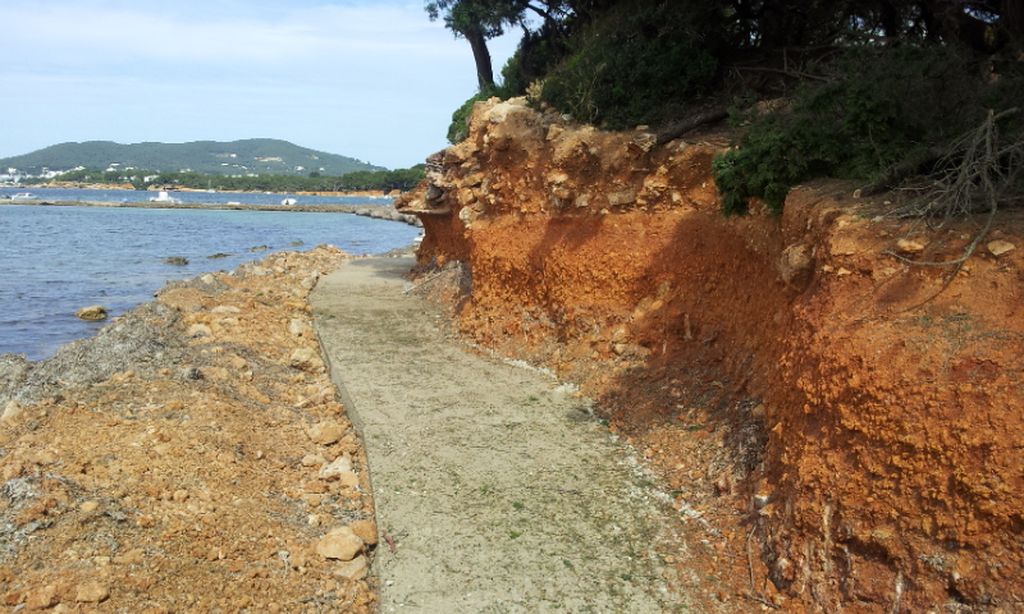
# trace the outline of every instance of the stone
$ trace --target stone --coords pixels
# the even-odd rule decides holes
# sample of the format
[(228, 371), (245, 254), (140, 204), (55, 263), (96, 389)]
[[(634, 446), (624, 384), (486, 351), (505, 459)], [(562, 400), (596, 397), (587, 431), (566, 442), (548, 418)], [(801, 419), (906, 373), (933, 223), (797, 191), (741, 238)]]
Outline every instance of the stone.
[(179, 489), (174, 491), (172, 497), (175, 502), (183, 502), (189, 499), (189, 492), (184, 489)]
[(322, 366), (322, 362), (317, 352), (309, 348), (299, 348), (292, 353), (289, 360), (289, 365), (294, 368), (309, 372), (313, 372), (318, 370)]
[(197, 323), (190, 326), (187, 330), (186, 335), (191, 338), (204, 337), (212, 336), (212, 330), (207, 324)]
[(237, 314), (241, 312), (241, 309), (235, 306), (225, 305), (218, 305), (213, 308), (210, 312), (217, 314)]
[(17, 419), (23, 412), (23, 408), (16, 400), (10, 400), (6, 405), (3, 412), (0, 416), (0, 421), (7, 422)]
[(993, 256), (998, 257), (1015, 249), (1015, 245), (1014, 244), (1004, 240), (995, 240), (987, 243), (987, 249)]
[(350, 456), (347, 454), (340, 456), (330, 463), (322, 467), (319, 472), (320, 479), (327, 480), (339, 479), (343, 474), (352, 472), (352, 464)]
[(105, 319), (109, 316), (106, 308), (100, 305), (93, 305), (79, 309), (75, 314), (77, 318), (87, 321), (100, 321)]
[(352, 522), (349, 525), (353, 532), (368, 545), (372, 546), (378, 544), (378, 536), (376, 523), (370, 519), (364, 519)]
[(320, 467), (326, 464), (326, 459), (322, 456), (318, 454), (307, 454), (302, 458), (300, 462), (302, 466), (307, 467)]
[(813, 269), (813, 260), (810, 248), (804, 244), (793, 244), (784, 249), (777, 266), (780, 275), (785, 283), (792, 285), (801, 285), (808, 280)]
[(636, 190), (628, 189), (607, 194), (607, 199), (610, 206), (622, 206), (631, 204), (636, 202), (637, 197)]
[(97, 501), (90, 500), (82, 503), (79, 507), (80, 511), (84, 513), (90, 513), (98, 509), (99, 505)]
[(906, 239), (899, 239), (896, 244), (897, 250), (902, 253), (909, 254), (917, 254), (922, 252), (926, 248), (923, 244), (917, 241)]
[(329, 445), (338, 441), (344, 435), (345, 431), (344, 427), (340, 423), (328, 421), (317, 423), (308, 430), (308, 435), (313, 442), (322, 445)]
[(289, 331), (293, 336), (300, 337), (309, 337), (312, 331), (311, 327), (303, 320), (296, 318), (289, 321)]
[(350, 561), (363, 550), (364, 543), (347, 525), (331, 531), (317, 542), (316, 553), (326, 559), (332, 559), (344, 561)]
[(364, 579), (367, 576), (369, 565), (366, 557), (362, 555), (358, 555), (350, 561), (339, 563), (332, 572), (333, 576), (355, 581)]
[(91, 581), (78, 585), (76, 592), (76, 601), (86, 603), (99, 603), (105, 601), (109, 596), (109, 589), (106, 585), (96, 581)]
[(180, 256), (172, 256), (165, 258), (163, 262), (166, 264), (174, 266), (184, 266), (190, 264), (187, 258)]
[(53, 607), (60, 601), (56, 586), (52, 585), (45, 586), (36, 588), (29, 591), (26, 596), (25, 606), (30, 610), (41, 610)]

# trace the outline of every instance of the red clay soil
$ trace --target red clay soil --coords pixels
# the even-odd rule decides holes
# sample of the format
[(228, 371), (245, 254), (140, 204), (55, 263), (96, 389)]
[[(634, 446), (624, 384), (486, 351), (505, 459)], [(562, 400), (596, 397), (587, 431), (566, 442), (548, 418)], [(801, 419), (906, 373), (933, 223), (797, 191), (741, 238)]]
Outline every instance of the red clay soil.
[(458, 260), (469, 273), (471, 290), (456, 306), (462, 332), (499, 351), (549, 365), (599, 399), (613, 429), (627, 436), (659, 472), (705, 548), (703, 560), (678, 561), (680, 568), (709, 578), (708, 600), (742, 611), (773, 607), (791, 611), (907, 612), (946, 608), (955, 611), (1013, 611), (1024, 607), (1024, 461), (1020, 434), (1024, 432), (1024, 218), (1006, 215), (944, 292), (949, 268), (909, 265), (902, 258), (927, 261), (957, 257), (978, 227), (973, 222), (940, 231), (876, 216), (883, 205), (849, 199), (850, 185), (825, 184), (793, 190), (781, 219), (758, 213), (741, 219), (720, 216), (709, 163), (724, 144), (720, 137), (655, 146), (647, 133), (606, 133), (567, 125), (555, 115), (533, 112), (520, 101), (489, 102), (475, 108), (467, 140), (446, 150), (424, 189), (401, 197), (398, 208), (420, 215), (427, 233), (418, 255), (424, 271)]

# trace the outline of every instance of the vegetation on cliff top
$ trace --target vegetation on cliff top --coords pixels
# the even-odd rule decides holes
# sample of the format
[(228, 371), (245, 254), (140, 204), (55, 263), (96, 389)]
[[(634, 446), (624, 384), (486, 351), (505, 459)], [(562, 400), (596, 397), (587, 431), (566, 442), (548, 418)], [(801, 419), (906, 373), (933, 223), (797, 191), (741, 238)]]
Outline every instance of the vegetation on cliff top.
[[(615, 130), (648, 123), (656, 129), (709, 109), (730, 109), (737, 146), (714, 161), (714, 172), (726, 213), (744, 213), (752, 196), (778, 212), (792, 184), (818, 176), (858, 179), (872, 189), (892, 186), (915, 174), (937, 176), (963, 160), (951, 152), (959, 138), (980, 126), (992, 114), (1004, 144), (1024, 140), (1022, 115), (1010, 111), (1024, 101), (1024, 4), (1014, 0), (849, 0), (845, 2), (646, 0), (453, 0), (429, 3), (434, 15), (444, 14), (448, 27), (465, 29), (467, 20), (487, 18), (491, 34), (513, 24), (525, 29), (519, 49), (503, 70), (501, 83), (481, 83), (481, 91), (454, 114), (449, 136), (454, 142), (465, 136), (465, 120), (475, 100), (495, 95), (504, 98), (526, 94), (536, 104), (548, 105), (579, 120)], [(989, 170), (999, 175), (1011, 199), (1024, 192), (1020, 170), (1009, 163), (1017, 158), (996, 155)]]

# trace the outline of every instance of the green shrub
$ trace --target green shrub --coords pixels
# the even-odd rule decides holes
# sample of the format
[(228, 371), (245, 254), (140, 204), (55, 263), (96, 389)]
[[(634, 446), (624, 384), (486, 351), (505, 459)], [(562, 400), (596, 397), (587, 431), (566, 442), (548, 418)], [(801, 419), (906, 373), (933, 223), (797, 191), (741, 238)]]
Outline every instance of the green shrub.
[(633, 0), (620, 3), (586, 26), (571, 39), (567, 56), (547, 74), (542, 93), (542, 100), (582, 121), (601, 124), (609, 128), (623, 128), (664, 119), (673, 107), (690, 101), (707, 90), (717, 76), (718, 64), (712, 45), (698, 35), (717, 13), (697, 3), (681, 8), (679, 0)]
[(745, 213), (749, 197), (760, 197), (772, 211), (779, 213), (790, 187), (813, 177), (827, 176), (868, 181), (877, 179), (892, 167), (911, 159), (927, 159), (929, 153), (981, 121), (987, 108), (1012, 106), (1020, 93), (1020, 78), (1008, 74), (995, 85), (989, 85), (968, 53), (946, 47), (907, 46), (900, 48), (851, 49), (832, 64), (830, 80), (804, 85), (795, 96), (789, 109), (755, 118), (735, 148), (718, 157), (713, 164), (714, 179), (722, 196), (723, 211), (728, 214)]
[(477, 102), (487, 100), (495, 96), (504, 99), (509, 97), (503, 88), (498, 87), (494, 88), (488, 88), (479, 92), (467, 100), (453, 113), (451, 122), (448, 129), (447, 136), (450, 143), (455, 144), (465, 139), (468, 135), (468, 121), (474, 105)]

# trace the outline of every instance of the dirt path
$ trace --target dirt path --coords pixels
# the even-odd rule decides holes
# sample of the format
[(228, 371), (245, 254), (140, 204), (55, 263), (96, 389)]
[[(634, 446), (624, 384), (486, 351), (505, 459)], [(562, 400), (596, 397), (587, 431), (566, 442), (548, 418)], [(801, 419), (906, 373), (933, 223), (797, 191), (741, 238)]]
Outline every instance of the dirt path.
[(382, 539), (373, 565), (380, 579), (382, 611), (471, 612), (567, 611), (572, 612), (649, 612), (686, 610), (683, 598), (666, 592), (666, 566), (654, 550), (669, 522), (661, 514), (670, 513), (624, 450), (588, 412), (588, 402), (543, 373), (472, 354), (442, 334), (436, 324), (441, 315), (421, 299), (404, 294), (402, 274), (412, 263), (405, 259), (353, 260), (322, 280), (311, 297), (318, 332), (351, 418), (362, 431), (368, 455), (379, 529), (396, 543), (393, 553)]

